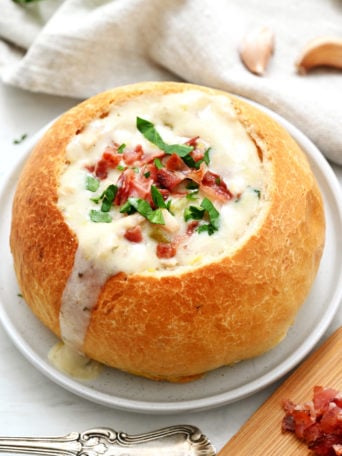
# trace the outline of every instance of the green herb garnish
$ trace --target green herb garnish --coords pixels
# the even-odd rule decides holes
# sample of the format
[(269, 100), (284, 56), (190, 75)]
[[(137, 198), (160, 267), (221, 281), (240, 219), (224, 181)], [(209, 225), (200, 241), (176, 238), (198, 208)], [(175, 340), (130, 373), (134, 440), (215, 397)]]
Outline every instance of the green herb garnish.
[(101, 211), (104, 212), (109, 212), (110, 208), (111, 208), (116, 195), (118, 190), (117, 186), (111, 183), (103, 193), (101, 196), (102, 196), (102, 200)]
[(199, 184), (191, 180), (186, 184), (186, 189), (192, 190), (199, 189)]
[(195, 220), (202, 220), (207, 214), (210, 223), (206, 223), (200, 224), (197, 228), (198, 233), (206, 232), (211, 235), (218, 230), (219, 226), (219, 213), (212, 203), (208, 198), (204, 198), (201, 203), (199, 207), (194, 206), (190, 206), (184, 210), (184, 221)]
[(184, 162), (191, 168), (200, 169), (200, 167), (203, 162), (207, 165), (209, 165), (210, 161), (209, 153), (211, 148), (208, 148), (204, 153), (203, 158), (202, 158), (199, 160), (195, 161), (191, 155), (188, 155), (184, 157), (182, 157)]
[(160, 191), (158, 190), (156, 186), (152, 185), (151, 188), (151, 193), (152, 199), (154, 203), (157, 208), (167, 208), (167, 206)]
[(162, 212), (160, 208), (153, 210), (149, 203), (145, 200), (138, 198), (130, 197), (127, 201), (120, 209), (120, 213), (124, 213), (131, 214), (135, 212), (139, 213), (149, 221), (155, 224), (160, 224), (164, 225), (165, 221)]
[(42, 0), (12, 0), (14, 3), (23, 4), (37, 2)]
[(90, 216), (91, 221), (98, 223), (109, 223), (112, 221), (112, 217), (106, 212), (103, 212), (95, 210), (90, 210), (89, 216)]
[(209, 153), (211, 149), (209, 146), (208, 150), (207, 148), (204, 154), (203, 160), (206, 165), (209, 165), (210, 161), (210, 158)]
[[(201, 208), (205, 209), (208, 214), (210, 223), (209, 222), (208, 228), (208, 232), (209, 234), (213, 234), (213, 232), (218, 230), (219, 226), (219, 213), (212, 203), (208, 198), (204, 198), (201, 204)], [(204, 228), (199, 227), (199, 231), (200, 231)], [(204, 226), (206, 225), (201, 225)]]
[(125, 148), (126, 148), (126, 144), (122, 143), (124, 144), (121, 144), (117, 150), (117, 153), (122, 154)]
[(129, 215), (133, 214), (133, 213), (137, 212), (136, 208), (127, 200), (121, 207), (120, 209), (120, 213), (125, 213)]
[(13, 140), (13, 144), (16, 144), (17, 145), (21, 143), (26, 139), (28, 135), (27, 134), (23, 134), (17, 139)]
[(157, 131), (153, 123), (139, 117), (137, 117), (136, 122), (137, 129), (141, 132), (146, 139), (168, 154), (176, 154), (182, 157), (186, 156), (193, 150), (193, 146), (181, 145), (176, 145), (178, 144), (170, 145), (165, 143)]
[(260, 199), (261, 195), (261, 191), (258, 189), (254, 188), (252, 189), (257, 195), (258, 199)]
[(86, 178), (86, 189), (92, 192), (96, 192), (98, 190), (100, 183), (100, 181), (94, 177), (93, 176), (87, 175)]
[(184, 219), (185, 221), (194, 220), (199, 220), (203, 219), (205, 213), (205, 209), (194, 206), (188, 206), (184, 211)]
[(155, 158), (154, 161), (154, 165), (155, 165), (157, 169), (162, 169), (164, 167), (160, 159), (159, 158)]
[(198, 198), (198, 194), (199, 192), (196, 188), (195, 190), (191, 190), (190, 192), (186, 194), (186, 199), (190, 200), (191, 201), (197, 200)]
[(118, 190), (117, 186), (113, 184), (110, 184), (99, 196), (91, 198), (91, 201), (98, 203), (102, 200), (101, 211), (104, 212), (109, 212), (110, 209), (112, 205)]

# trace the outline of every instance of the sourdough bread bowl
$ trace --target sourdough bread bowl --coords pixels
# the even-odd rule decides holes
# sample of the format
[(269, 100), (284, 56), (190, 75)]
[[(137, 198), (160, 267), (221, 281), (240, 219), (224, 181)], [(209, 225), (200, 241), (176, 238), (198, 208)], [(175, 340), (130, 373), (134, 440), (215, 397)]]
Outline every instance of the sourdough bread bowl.
[(190, 84), (162, 82), (147, 82), (109, 90), (85, 101), (60, 117), (43, 136), (26, 162), (18, 183), (14, 199), (10, 241), (18, 283), (25, 300), (37, 317), (71, 348), (109, 366), (152, 379), (174, 381), (189, 381), (213, 369), (259, 355), (273, 348), (285, 337), (312, 285), (318, 268), (324, 244), (325, 226), (322, 199), (313, 174), (304, 154), (288, 133), (270, 117), (245, 101), (220, 91)]

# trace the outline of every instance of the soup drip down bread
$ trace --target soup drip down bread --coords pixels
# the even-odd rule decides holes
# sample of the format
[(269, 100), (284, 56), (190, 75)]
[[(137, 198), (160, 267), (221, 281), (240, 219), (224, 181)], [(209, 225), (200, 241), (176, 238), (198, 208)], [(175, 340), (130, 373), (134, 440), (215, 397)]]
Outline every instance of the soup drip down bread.
[(69, 347), (103, 364), (134, 374), (158, 380), (189, 381), (211, 370), (262, 354), (276, 346), (286, 335), (313, 284), (323, 250), (325, 230), (323, 203), (315, 178), (304, 154), (285, 129), (258, 108), (228, 93), (190, 84), (162, 82), (147, 82), (113, 89), (90, 98), (61, 116), (47, 131), (31, 153), (20, 176), (14, 199), (10, 241), (18, 284), (26, 302), (36, 316)]

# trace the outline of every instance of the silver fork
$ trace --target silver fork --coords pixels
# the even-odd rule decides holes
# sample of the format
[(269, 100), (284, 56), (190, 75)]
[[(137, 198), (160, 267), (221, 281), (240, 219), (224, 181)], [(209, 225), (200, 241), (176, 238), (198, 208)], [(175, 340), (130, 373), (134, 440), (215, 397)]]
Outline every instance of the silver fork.
[(176, 425), (138, 435), (129, 435), (123, 432), (117, 432), (108, 428), (94, 428), (81, 433), (74, 432), (62, 437), (0, 437), (0, 453), (15, 453), (35, 455), (58, 456), (155, 456), (215, 456), (216, 452), (208, 438), (196, 427), (188, 425)]

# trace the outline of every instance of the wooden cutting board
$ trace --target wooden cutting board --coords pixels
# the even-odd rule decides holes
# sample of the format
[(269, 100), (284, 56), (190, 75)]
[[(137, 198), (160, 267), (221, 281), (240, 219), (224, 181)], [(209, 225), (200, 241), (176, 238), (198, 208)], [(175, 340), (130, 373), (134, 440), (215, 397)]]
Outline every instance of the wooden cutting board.
[(281, 405), (282, 399), (290, 399), (296, 403), (301, 403), (312, 399), (314, 386), (318, 385), (335, 388), (342, 391), (342, 326), (311, 355), (294, 372), (252, 416), (218, 454), (218, 456), (310, 456), (314, 454), (308, 450), (305, 444), (301, 442), (291, 433), (281, 433), (281, 422), (284, 415)]

